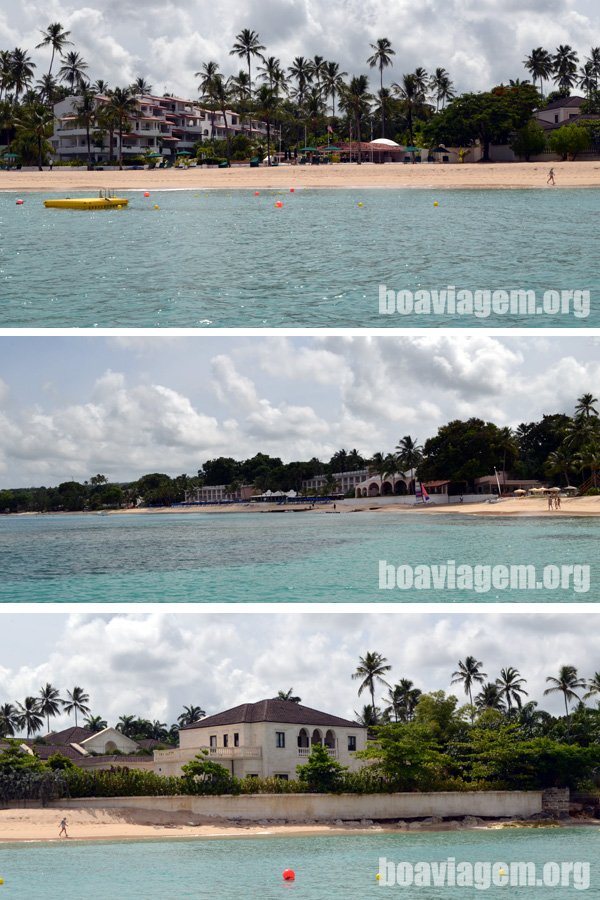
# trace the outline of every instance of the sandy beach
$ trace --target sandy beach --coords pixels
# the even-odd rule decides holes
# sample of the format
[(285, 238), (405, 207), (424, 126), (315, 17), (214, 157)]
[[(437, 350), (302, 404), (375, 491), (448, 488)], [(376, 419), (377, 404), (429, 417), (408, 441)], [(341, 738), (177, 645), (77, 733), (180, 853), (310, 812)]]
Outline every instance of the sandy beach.
[(547, 175), (550, 165), (555, 169), (556, 187), (585, 188), (600, 187), (600, 160), (544, 163), (430, 164), (411, 165), (395, 164), (333, 164), (325, 166), (281, 165), (277, 167), (252, 169), (247, 166), (234, 166), (227, 170), (209, 168), (91, 171), (81, 168), (57, 167), (53, 171), (32, 169), (0, 172), (0, 191), (65, 193), (90, 190), (94, 193), (103, 188), (126, 191), (189, 189), (212, 189), (217, 188), (279, 190), (310, 188), (427, 188), (431, 189), (468, 188), (546, 188)]
[[(428, 515), (474, 515), (524, 517), (533, 516), (564, 517), (600, 517), (600, 496), (584, 497), (562, 497), (560, 510), (548, 510), (547, 497), (508, 498), (491, 503), (485, 498), (480, 502), (459, 504), (454, 497), (451, 504), (384, 503), (378, 498), (366, 498), (362, 501), (346, 500), (337, 501), (335, 512), (342, 514), (374, 511), (390, 514), (418, 513)], [(277, 503), (244, 503), (225, 505), (202, 505), (114, 510), (99, 515), (159, 515), (201, 513), (216, 514), (250, 513), (267, 514), (334, 514), (333, 504), (317, 504), (312, 508), (308, 500), (306, 503), (285, 505)], [(16, 515), (39, 515), (34, 513), (24, 513)]]
[(396, 825), (390, 823), (362, 825), (358, 822), (310, 824), (291, 823), (262, 825), (257, 823), (244, 824), (223, 819), (208, 819), (187, 812), (171, 813), (141, 811), (126, 807), (115, 809), (88, 809), (69, 806), (64, 808), (57, 804), (51, 808), (0, 809), (0, 842), (57, 842), (66, 839), (58, 837), (59, 824), (64, 815), (67, 820), (68, 841), (82, 841), (196, 838), (234, 838), (270, 836), (296, 836), (316, 834), (369, 833), (376, 831), (453, 831), (457, 830), (571, 826), (576, 825), (599, 825), (597, 820), (581, 819), (524, 821), (518, 820), (462, 821), (400, 823)]

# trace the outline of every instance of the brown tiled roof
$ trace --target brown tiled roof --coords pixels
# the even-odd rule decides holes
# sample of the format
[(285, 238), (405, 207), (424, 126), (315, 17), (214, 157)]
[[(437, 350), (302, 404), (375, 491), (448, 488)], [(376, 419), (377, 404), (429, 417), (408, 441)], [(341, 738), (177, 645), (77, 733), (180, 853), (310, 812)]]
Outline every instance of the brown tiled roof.
[(263, 722), (271, 722), (300, 725), (363, 728), (358, 723), (335, 716), (293, 702), (274, 698), (240, 705), (225, 711), (208, 717), (190, 725), (184, 726), (182, 730), (219, 726)]
[(59, 744), (47, 745), (34, 743), (30, 745), (35, 754), (42, 760), (46, 760), (50, 757), (58, 753), (74, 761), (80, 761), (85, 757), (70, 744)]
[(47, 744), (61, 744), (80, 743), (88, 738), (92, 737), (95, 732), (81, 727), (72, 727), (59, 732), (48, 734), (44, 739)]
[(579, 96), (572, 96), (568, 98), (559, 98), (546, 105), (543, 109), (548, 110), (563, 108), (579, 108), (584, 101), (584, 98)]

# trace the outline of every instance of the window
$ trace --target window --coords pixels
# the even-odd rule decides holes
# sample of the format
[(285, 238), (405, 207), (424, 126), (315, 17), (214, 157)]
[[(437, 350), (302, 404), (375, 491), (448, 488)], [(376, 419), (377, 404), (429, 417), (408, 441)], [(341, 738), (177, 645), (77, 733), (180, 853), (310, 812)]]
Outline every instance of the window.
[(283, 732), (276, 732), (276, 747), (279, 748), (285, 748), (285, 733)]
[(209, 745), (211, 749), (216, 749), (217, 747), (217, 736), (212, 734), (209, 738)]
[(352, 735), (348, 735), (348, 751), (356, 751), (356, 736)]
[(274, 777), (281, 780), (285, 780), (285, 781), (289, 780), (289, 777), (287, 773), (276, 773), (275, 772)]
[(226, 734), (223, 737), (223, 747), (226, 748), (229, 746), (228, 740), (230, 735)]
[(248, 773), (246, 777), (249, 778), (258, 778), (258, 774), (256, 773)]
[(233, 737), (234, 747), (239, 747), (239, 733), (234, 733)]

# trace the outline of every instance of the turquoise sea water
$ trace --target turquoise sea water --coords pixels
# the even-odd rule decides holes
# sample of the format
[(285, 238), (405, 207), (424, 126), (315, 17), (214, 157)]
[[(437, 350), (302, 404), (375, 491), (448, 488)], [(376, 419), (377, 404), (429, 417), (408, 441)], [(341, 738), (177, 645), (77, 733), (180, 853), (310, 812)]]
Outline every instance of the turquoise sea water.
[[(600, 898), (598, 844), (600, 828), (575, 828), (418, 834), (410, 833), (302, 837), (298, 838), (279, 837), (175, 841), (29, 844), (0, 845), (0, 874), (4, 879), (3, 896), (20, 900), (79, 900), (83, 897), (154, 900), (194, 898), (220, 898), (224, 900), (250, 900), (284, 898), (303, 900), (358, 900), (375, 895), (439, 900), (448, 896), (456, 900), (483, 895), (493, 900), (509, 897), (531, 900), (536, 897), (563, 900), (577, 896)], [(538, 875), (546, 863), (567, 861), (590, 864), (590, 887), (584, 891), (568, 887), (491, 887), (484, 889), (445, 886), (412, 888), (388, 885), (386, 892), (376, 880), (380, 858), (397, 863), (442, 862), (453, 856), (457, 862), (535, 862)], [(284, 883), (281, 872), (290, 867), (297, 873), (295, 882)]]
[[(598, 601), (599, 597), (600, 567), (597, 550), (600, 528), (598, 519), (568, 518), (453, 517), (415, 512), (400, 514), (367, 512), (332, 515), (311, 512), (274, 514), (253, 513), (204, 513), (9, 516), (0, 517), (0, 601), (57, 602), (339, 602), (490, 602)], [(379, 589), (379, 568), (381, 559), (392, 566), (443, 565), (449, 560), (473, 566), (532, 564), (538, 578), (548, 565), (590, 565), (590, 590), (582, 593), (571, 589), (546, 590), (491, 589), (487, 591), (430, 589), (421, 590)]]
[[(343, 190), (284, 192), (231, 190), (157, 192), (145, 199), (142, 193), (124, 192), (130, 199), (129, 209), (94, 212), (44, 209), (42, 201), (53, 194), (20, 194), (25, 205), (16, 207), (14, 193), (0, 193), (0, 327), (401, 327), (480, 326), (591, 327), (600, 325), (600, 270), (596, 264), (600, 190), (592, 189), (468, 190)], [(380, 315), (379, 285), (394, 291), (440, 290), (452, 285), (464, 289), (531, 289), (541, 298), (545, 290), (591, 290), (592, 313), (587, 318), (558, 315), (511, 316)], [(185, 184), (185, 173), (173, 173), (179, 184)]]

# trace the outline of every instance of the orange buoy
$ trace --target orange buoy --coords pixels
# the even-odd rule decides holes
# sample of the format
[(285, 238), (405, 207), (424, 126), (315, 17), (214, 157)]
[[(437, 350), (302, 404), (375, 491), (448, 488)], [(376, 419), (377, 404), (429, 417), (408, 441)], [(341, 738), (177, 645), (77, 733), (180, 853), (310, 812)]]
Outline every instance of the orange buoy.
[(255, 196), (259, 196), (260, 194), (260, 192), (259, 191), (255, 191), (254, 194)]
[(150, 196), (150, 192), (146, 191), (145, 191), (143, 195), (145, 198), (149, 198)]
[(287, 869), (283, 871), (282, 876), (285, 881), (294, 881), (295, 879), (295, 874), (294, 870), (290, 869)]
[(275, 203), (275, 207), (277, 208), (281, 208), (283, 207), (283, 203), (280, 201), (276, 201)]

